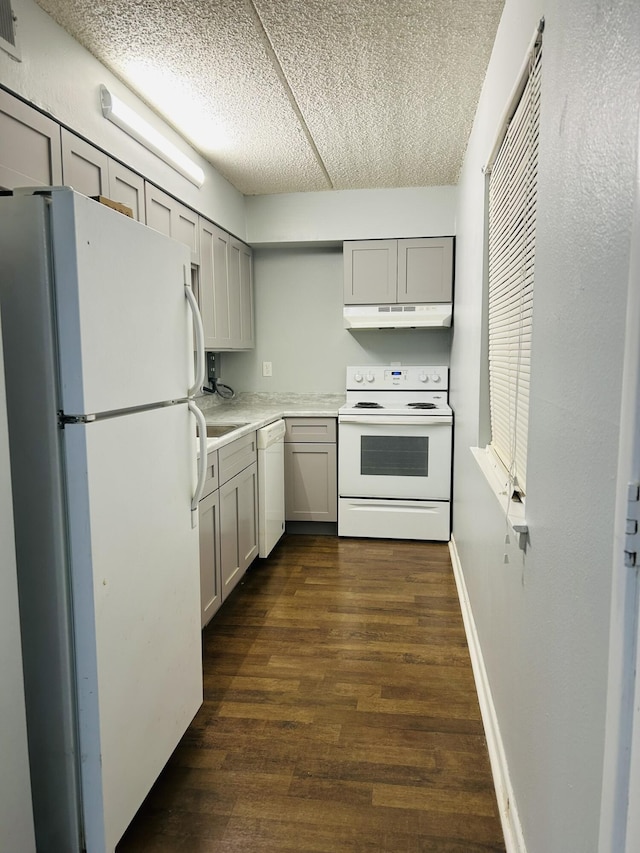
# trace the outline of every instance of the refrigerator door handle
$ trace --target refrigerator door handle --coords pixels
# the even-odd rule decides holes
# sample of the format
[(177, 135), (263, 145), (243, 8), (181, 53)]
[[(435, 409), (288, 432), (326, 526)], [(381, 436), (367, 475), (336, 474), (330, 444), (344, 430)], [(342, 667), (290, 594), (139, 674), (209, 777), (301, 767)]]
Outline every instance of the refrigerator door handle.
[(206, 421), (202, 412), (194, 402), (190, 400), (186, 403), (190, 411), (194, 416), (198, 424), (199, 440), (200, 448), (198, 470), (198, 479), (196, 487), (191, 503), (191, 509), (192, 529), (197, 526), (199, 503), (204, 487), (207, 471), (207, 440)]
[(197, 302), (190, 285), (186, 283), (186, 268), (185, 270), (185, 283), (184, 288), (186, 297), (193, 314), (195, 330), (196, 344), (196, 374), (194, 384), (188, 391), (188, 397), (192, 397), (201, 391), (204, 384), (205, 376), (205, 362), (204, 333), (202, 319)]

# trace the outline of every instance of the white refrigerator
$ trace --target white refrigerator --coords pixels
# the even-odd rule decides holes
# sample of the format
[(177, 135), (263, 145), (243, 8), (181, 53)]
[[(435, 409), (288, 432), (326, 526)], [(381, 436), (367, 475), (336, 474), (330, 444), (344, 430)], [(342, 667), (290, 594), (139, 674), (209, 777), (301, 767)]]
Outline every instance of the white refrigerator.
[(190, 289), (190, 254), (184, 246), (68, 188), (18, 191), (0, 199), (0, 304), (2, 315), (30, 768), (38, 853), (111, 853), (202, 702), (202, 686), (197, 505), (205, 468), (197, 465), (195, 421), (199, 414), (190, 397), (202, 383), (204, 359), (200, 347), (194, 363), (193, 328), (201, 345), (201, 325)]

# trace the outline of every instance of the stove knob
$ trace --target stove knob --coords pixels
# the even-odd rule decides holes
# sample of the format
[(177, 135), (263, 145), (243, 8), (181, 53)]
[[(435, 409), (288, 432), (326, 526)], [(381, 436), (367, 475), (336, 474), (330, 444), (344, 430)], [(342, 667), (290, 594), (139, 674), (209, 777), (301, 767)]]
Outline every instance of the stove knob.
[(419, 376), (419, 381), (425, 383), (429, 382), (429, 378), (425, 373), (421, 373)]
[(431, 378), (434, 383), (438, 383), (441, 381), (441, 377), (437, 374), (433, 374)]
[(373, 374), (372, 373), (368, 373), (366, 377), (366, 381), (370, 383), (374, 382), (375, 378)]
[(361, 374), (359, 373), (355, 373), (353, 379), (354, 377), (354, 381), (360, 383), (363, 381), (363, 378)]

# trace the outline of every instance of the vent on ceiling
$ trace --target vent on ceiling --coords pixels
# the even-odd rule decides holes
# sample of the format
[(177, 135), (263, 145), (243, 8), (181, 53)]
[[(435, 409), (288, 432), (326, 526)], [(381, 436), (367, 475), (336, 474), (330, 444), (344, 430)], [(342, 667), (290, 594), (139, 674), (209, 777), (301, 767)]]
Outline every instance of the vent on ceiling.
[(16, 18), (11, 7), (11, 0), (0, 0), (0, 48), (7, 52), (16, 59), (21, 60), (18, 43), (16, 27)]

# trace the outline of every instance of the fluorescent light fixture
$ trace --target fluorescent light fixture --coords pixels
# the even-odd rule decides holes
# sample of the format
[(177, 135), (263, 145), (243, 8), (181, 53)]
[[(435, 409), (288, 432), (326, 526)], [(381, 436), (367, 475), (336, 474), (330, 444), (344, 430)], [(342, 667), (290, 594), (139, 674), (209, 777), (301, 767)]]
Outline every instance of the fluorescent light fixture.
[(103, 116), (111, 121), (165, 161), (198, 187), (202, 186), (205, 177), (202, 169), (133, 110), (102, 85), (100, 91)]

